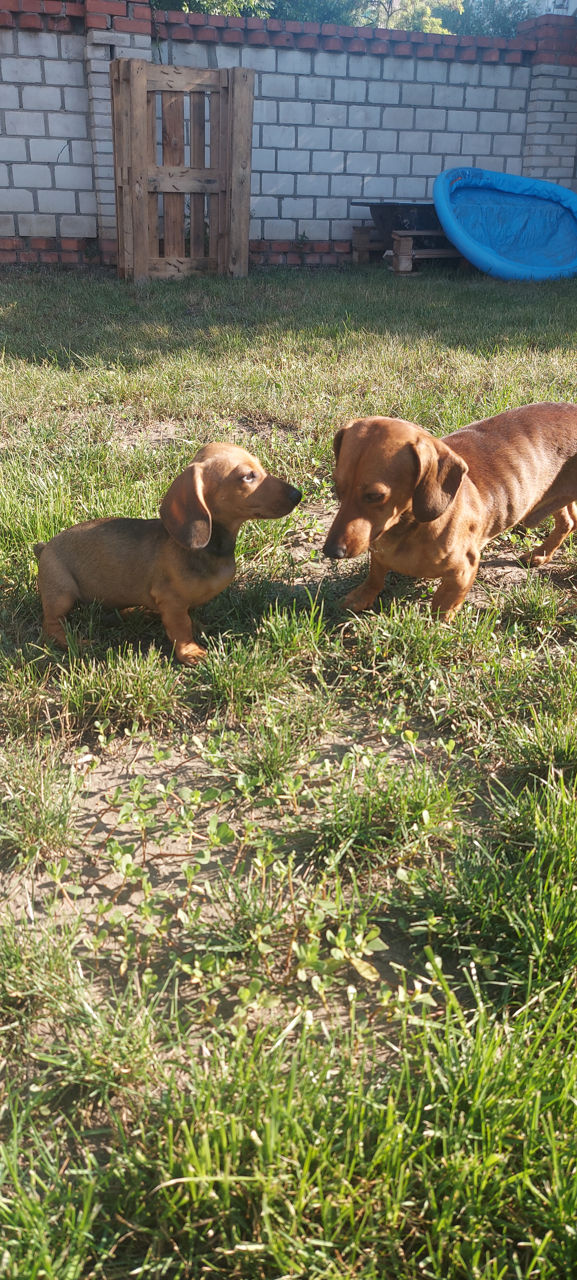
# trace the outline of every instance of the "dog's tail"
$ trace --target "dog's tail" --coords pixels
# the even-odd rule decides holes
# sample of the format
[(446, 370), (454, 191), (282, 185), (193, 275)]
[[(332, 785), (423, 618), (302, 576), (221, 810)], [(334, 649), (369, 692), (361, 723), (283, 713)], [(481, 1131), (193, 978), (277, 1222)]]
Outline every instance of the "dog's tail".
[(39, 542), (34, 544), (33, 545), (33, 550), (35, 555), (38, 560), (41, 553), (46, 544), (45, 542)]

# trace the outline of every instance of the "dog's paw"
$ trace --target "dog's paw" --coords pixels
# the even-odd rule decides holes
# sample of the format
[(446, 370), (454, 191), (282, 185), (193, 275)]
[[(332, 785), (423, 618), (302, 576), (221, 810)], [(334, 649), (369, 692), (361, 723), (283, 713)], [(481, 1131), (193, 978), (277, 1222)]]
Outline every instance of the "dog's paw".
[(352, 591), (345, 596), (342, 602), (343, 609), (351, 610), (355, 612), (361, 612), (371, 608), (376, 598), (374, 592), (368, 592), (363, 585)]
[(522, 553), (519, 558), (521, 562), (529, 568), (536, 568), (540, 567), (548, 562), (551, 556), (539, 548)]
[(193, 642), (184, 643), (176, 644), (175, 649), (175, 655), (178, 661), (183, 665), (192, 666), (206, 658), (206, 649)]

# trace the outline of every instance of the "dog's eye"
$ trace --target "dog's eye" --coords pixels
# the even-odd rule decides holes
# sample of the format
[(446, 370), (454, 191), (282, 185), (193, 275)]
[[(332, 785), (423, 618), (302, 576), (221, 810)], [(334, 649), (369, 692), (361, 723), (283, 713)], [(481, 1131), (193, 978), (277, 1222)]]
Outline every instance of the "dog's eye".
[(255, 472), (253, 471), (242, 476), (241, 478), (243, 482), (250, 483), (254, 483), (258, 478)]
[(374, 492), (369, 492), (364, 495), (364, 501), (371, 503), (376, 503), (380, 502), (384, 500), (385, 494), (381, 491)]

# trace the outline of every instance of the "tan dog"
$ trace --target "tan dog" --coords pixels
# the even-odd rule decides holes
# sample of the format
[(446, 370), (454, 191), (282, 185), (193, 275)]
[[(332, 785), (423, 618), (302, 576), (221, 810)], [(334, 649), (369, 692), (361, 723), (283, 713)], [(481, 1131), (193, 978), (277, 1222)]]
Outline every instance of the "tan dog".
[(162, 500), (159, 519), (110, 518), (85, 522), (59, 533), (51, 541), (33, 546), (39, 562), (38, 585), (43, 605), (43, 627), (45, 634), (63, 646), (67, 645), (63, 621), (76, 601), (99, 601), (112, 608), (142, 606), (159, 614), (179, 660), (190, 666), (204, 656), (204, 651), (194, 640), (189, 608), (205, 604), (230, 584), (235, 577), (235, 542), (240, 527), (247, 520), (278, 518), (288, 514), (301, 499), (301, 493), (291, 485), (266, 473), (258, 460), (240, 448), (226, 444), (209, 444), (200, 450), (189, 467), (177, 477)]
[(376, 417), (353, 421), (335, 435), (335, 484), (341, 506), (325, 540), (324, 553), (333, 559), (352, 558), (370, 550), (369, 577), (345, 598), (344, 605), (358, 611), (369, 608), (382, 590), (388, 569), (419, 578), (441, 578), (431, 606), (443, 617), (450, 618), (462, 604), (476, 577), (482, 549), (492, 538), (521, 521), (533, 527), (552, 514), (555, 528), (536, 549), (522, 558), (531, 566), (545, 565), (565, 537), (577, 526), (577, 404), (547, 403), (524, 406), (475, 423), (438, 440), (417, 425), (400, 419)]

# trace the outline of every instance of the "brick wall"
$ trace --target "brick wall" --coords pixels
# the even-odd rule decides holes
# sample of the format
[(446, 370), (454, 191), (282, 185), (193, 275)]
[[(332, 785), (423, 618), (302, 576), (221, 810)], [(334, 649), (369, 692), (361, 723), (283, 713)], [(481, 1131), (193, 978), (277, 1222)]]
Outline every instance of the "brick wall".
[(5, 133), (0, 161), (0, 260), (112, 261), (116, 250), (109, 74), (110, 58), (134, 56), (198, 68), (248, 66), (256, 72), (252, 166), (251, 237), (253, 262), (336, 263), (350, 254), (352, 226), (369, 216), (354, 200), (431, 199), (434, 177), (444, 168), (464, 163), (558, 181), (576, 190), (577, 110), (577, 19), (545, 17), (521, 25), (515, 40), (445, 36), (202, 15), (151, 11), (147, 5), (121, 0), (0, 0), (0, 48), (1, 54), (0, 125)]

